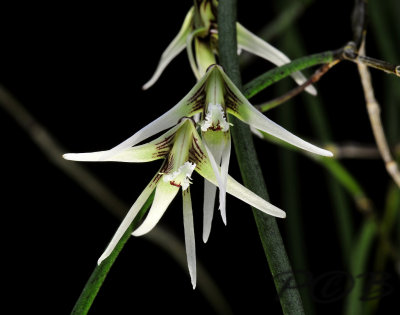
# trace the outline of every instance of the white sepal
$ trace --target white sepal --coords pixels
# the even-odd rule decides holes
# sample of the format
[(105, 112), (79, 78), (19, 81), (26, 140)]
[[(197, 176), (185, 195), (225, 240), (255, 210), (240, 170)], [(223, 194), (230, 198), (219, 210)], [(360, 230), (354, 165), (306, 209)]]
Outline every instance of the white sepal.
[[(228, 175), (227, 180), (227, 192), (233, 196), (245, 202), (261, 211), (273, 216), (283, 218), (286, 216), (285, 212), (271, 204), (251, 191)], [(218, 185), (215, 173), (212, 166), (212, 160), (214, 159), (207, 156), (206, 155), (196, 169), (196, 171), (207, 180), (214, 185)]]
[(221, 214), (222, 219), (225, 225), (227, 224), (226, 213), (226, 190), (228, 175), (229, 164), (230, 160), (231, 148), (231, 141), (230, 134), (227, 141), (226, 141), (222, 155), (221, 162), (221, 177), (222, 187), (218, 188), (220, 189), (219, 195), (220, 199), (220, 207), (219, 207)]
[(160, 60), (155, 72), (149, 81), (141, 87), (145, 90), (152, 86), (158, 79), (164, 70), (174, 57), (175, 58), (186, 46), (186, 37), (190, 34), (192, 27), (192, 23), (194, 11), (192, 7), (187, 14), (184, 21), (182, 26), (179, 32), (163, 53)]
[[(224, 183), (221, 176), (220, 169), (220, 165), (219, 165), (221, 158), (221, 154), (218, 153), (220, 152), (214, 152), (214, 155), (213, 153), (206, 143), (203, 143), (203, 144), (205, 148), (211, 165), (216, 178), (217, 185), (220, 189), (221, 192), (221, 187), (223, 190)], [(220, 202), (220, 208), (221, 206), (221, 202), (225, 203), (225, 196), (223, 196), (222, 195), (223, 199), (221, 197), (221, 193), (219, 198)], [(219, 148), (222, 149), (224, 148)]]
[(190, 117), (202, 111), (202, 107), (197, 105), (198, 98), (202, 98), (203, 94), (201, 90), (204, 86), (205, 81), (208, 79), (210, 71), (209, 70), (195, 85), (184, 98), (168, 111), (155, 120), (115, 147), (108, 151), (101, 159), (106, 160), (117, 152), (124, 150), (139, 143), (144, 140), (160, 132), (177, 124), (182, 117)]
[(245, 97), (222, 70), (220, 70), (221, 73), (225, 80), (225, 81), (229, 88), (238, 100), (234, 109), (227, 106), (227, 112), (233, 115), (253, 127), (260, 130), (300, 148), (319, 155), (332, 157), (334, 155), (329, 151), (322, 149), (303, 140), (288, 131), (265, 116), (252, 105), (249, 102)]
[(203, 217), (203, 230), (202, 239), (205, 244), (208, 240), (210, 234), (214, 212), (215, 200), (217, 186), (216, 186), (207, 180), (205, 178), (204, 183), (204, 194)]
[(227, 192), (232, 195), (241, 200), (263, 212), (270, 215), (281, 218), (286, 218), (286, 213), (282, 210), (268, 202), (239, 183), (230, 176), (228, 176), (227, 187)]
[(183, 211), (184, 231), (186, 252), (189, 272), (193, 289), (195, 289), (196, 285), (196, 258), (195, 239), (193, 218), (192, 205), (190, 192), (190, 188), (186, 189), (188, 190), (182, 191), (183, 205)]
[(175, 132), (180, 128), (183, 122), (180, 123), (156, 139), (148, 143), (134, 147), (130, 147), (124, 150), (118, 151), (101, 151), (85, 153), (68, 153), (63, 155), (63, 158), (68, 160), (92, 162), (102, 161), (123, 162), (147, 162), (163, 158), (168, 154)]
[(159, 180), (159, 175), (157, 174), (150, 182), (146, 187), (132, 206), (123, 220), (106, 249), (103, 253), (98, 260), (98, 265), (111, 254), (115, 247), (122, 237), (135, 218), (136, 216), (143, 206), (155, 188)]
[(147, 216), (144, 221), (132, 234), (134, 236), (140, 236), (150, 232), (159, 221), (172, 201), (175, 197), (179, 190), (179, 187), (177, 187), (160, 179), (157, 186), (153, 202)]

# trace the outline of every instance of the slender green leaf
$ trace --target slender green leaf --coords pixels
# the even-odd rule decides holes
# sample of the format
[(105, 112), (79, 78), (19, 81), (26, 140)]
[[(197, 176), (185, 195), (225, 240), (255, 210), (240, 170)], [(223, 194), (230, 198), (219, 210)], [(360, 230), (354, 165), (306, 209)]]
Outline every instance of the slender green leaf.
[(154, 191), (140, 211), (131, 225), (124, 234), (109, 257), (104, 260), (101, 264), (96, 266), (86, 284), (73, 309), (70, 315), (83, 315), (87, 314), (91, 307), (93, 302), (97, 295), (107, 275), (124, 246), (130, 237), (132, 232), (138, 225), (140, 221), (152, 203), (154, 196)]
[(296, 59), (289, 63), (280, 67), (277, 67), (271, 70), (270, 70), (254, 79), (245, 85), (244, 84), (243, 91), (244, 95), (248, 98), (252, 97), (274, 83), (275, 83), (284, 78), (295, 72), (317, 65), (327, 63), (333, 61), (335, 57), (335, 53), (332, 51), (328, 51)]

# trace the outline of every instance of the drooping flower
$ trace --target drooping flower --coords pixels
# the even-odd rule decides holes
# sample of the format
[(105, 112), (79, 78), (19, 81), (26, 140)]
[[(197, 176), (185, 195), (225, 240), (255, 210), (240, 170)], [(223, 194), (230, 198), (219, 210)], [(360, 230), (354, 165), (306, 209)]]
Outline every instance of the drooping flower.
[[(195, 77), (199, 79), (203, 76), (210, 65), (217, 63), (218, 49), (218, 23), (217, 18), (218, 0), (197, 0), (186, 16), (179, 32), (163, 53), (156, 69), (152, 77), (142, 88), (147, 89), (154, 84), (171, 61), (181, 52), (186, 48), (188, 54), (188, 58)], [(290, 59), (282, 52), (248, 30), (239, 23), (236, 23), (238, 50), (243, 50), (260, 57), (278, 66), (289, 63)], [(304, 83), (307, 80), (301, 72), (295, 72), (291, 76), (299, 85)], [(316, 95), (316, 90), (311, 84), (305, 90), (311, 94)]]
[[(71, 153), (63, 155), (65, 159), (77, 161), (106, 161), (129, 162), (147, 162), (159, 159), (165, 159), (160, 169), (143, 191), (133, 205), (120, 225), (108, 246), (99, 259), (98, 265), (109, 256), (151, 194), (155, 190), (154, 200), (148, 213), (142, 224), (131, 234), (135, 236), (140, 236), (151, 231), (159, 221), (174, 198), (182, 187), (184, 230), (188, 267), (193, 287), (194, 289), (196, 285), (196, 270), (195, 241), (191, 198), (190, 191), (191, 177), (194, 170), (214, 185), (218, 185), (212, 164), (216, 164), (211, 155), (209, 155), (199, 135), (196, 130), (194, 121), (189, 118), (183, 118), (178, 124), (156, 139), (148, 143), (119, 150), (103, 151), (87, 153)], [(229, 176), (228, 175), (226, 188), (227, 192), (265, 213), (281, 218), (285, 218), (285, 212), (276, 207), (255, 194)]]
[[(225, 205), (225, 193), (231, 148), (230, 129), (228, 114), (235, 116), (252, 127), (267, 133), (302, 149), (324, 156), (332, 156), (331, 152), (317, 147), (299, 138), (272, 121), (252, 106), (246, 98), (226, 75), (221, 67), (217, 65), (212, 65), (205, 74), (185, 97), (177, 104), (164, 114), (137, 132), (132, 136), (99, 158), (106, 159), (120, 151), (136, 145), (147, 138), (173, 126), (182, 117), (191, 117), (201, 112), (200, 129), (204, 145), (208, 155), (213, 157), (214, 163), (212, 165), (220, 191), (219, 198), (219, 206), (223, 220), (226, 224)], [(215, 198), (216, 190), (215, 186), (205, 182), (205, 193), (209, 197), (204, 199), (204, 214), (203, 239), (206, 243), (209, 236), (213, 215)]]

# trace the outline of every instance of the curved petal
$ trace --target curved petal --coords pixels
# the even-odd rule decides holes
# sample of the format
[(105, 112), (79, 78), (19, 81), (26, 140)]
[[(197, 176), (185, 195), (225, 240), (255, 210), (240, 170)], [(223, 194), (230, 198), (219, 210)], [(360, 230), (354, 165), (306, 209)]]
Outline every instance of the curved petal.
[(190, 34), (192, 27), (193, 13), (194, 11), (192, 7), (187, 14), (184, 21), (182, 26), (179, 32), (163, 53), (160, 60), (155, 72), (149, 81), (141, 87), (145, 90), (152, 86), (158, 79), (164, 70), (171, 61), (174, 58), (185, 48), (186, 44), (186, 37)]
[(195, 239), (193, 218), (192, 205), (190, 193), (190, 187), (186, 190), (182, 191), (183, 203), (183, 215), (184, 227), (185, 243), (187, 259), (189, 272), (193, 289), (195, 289), (196, 285), (196, 260)]
[(160, 174), (157, 174), (146, 187), (132, 206), (123, 220), (106, 249), (103, 253), (98, 260), (98, 265), (100, 265), (102, 261), (108, 257), (112, 252), (119, 241), (133, 221), (138, 213), (141, 209), (155, 188), (160, 178)]
[[(243, 201), (265, 213), (274, 216), (282, 218), (286, 216), (285, 212), (268, 202), (239, 183), (230, 176), (228, 174), (227, 181), (227, 192), (233, 196)], [(212, 184), (217, 185), (217, 180), (213, 168), (211, 164), (212, 157), (210, 158), (205, 154), (202, 159), (197, 161), (196, 168), (195, 170), (202, 176)]]
[(230, 134), (228, 133), (229, 138), (228, 139), (224, 147), (224, 150), (222, 154), (221, 163), (221, 177), (222, 187), (219, 187), (220, 191), (219, 193), (220, 199), (220, 208), (222, 219), (225, 225), (227, 224), (226, 215), (226, 189), (228, 176), (228, 172), (230, 159), (231, 147), (231, 143)]
[(179, 187), (172, 185), (168, 182), (164, 182), (163, 180), (160, 180), (157, 185), (153, 203), (149, 211), (147, 216), (144, 221), (131, 235), (140, 236), (150, 232), (159, 221), (169, 205), (175, 197), (179, 190)]
[(110, 154), (110, 151), (101, 151), (85, 153), (68, 153), (63, 155), (63, 158), (68, 160), (93, 162), (100, 161), (127, 162), (147, 162), (163, 158), (167, 155), (170, 150), (170, 146), (174, 135), (184, 122), (183, 121), (156, 139), (146, 144), (128, 148), (127, 149)]
[[(241, 24), (237, 23), (237, 35), (238, 47), (249, 52), (269, 61), (275, 65), (280, 66), (290, 62), (290, 60), (287, 56), (277, 49), (242, 26)], [(307, 80), (301, 72), (295, 72), (290, 76), (295, 80), (297, 84), (301, 85)], [(317, 94), (316, 88), (311, 85), (306, 88), (307, 92), (313, 95)]]
[(268, 202), (239, 183), (230, 176), (228, 176), (227, 187), (227, 192), (232, 195), (241, 200), (263, 212), (270, 215), (281, 218), (286, 218), (286, 213), (282, 210)]
[(124, 150), (139, 143), (144, 140), (178, 123), (179, 120), (183, 117), (190, 117), (202, 111), (205, 97), (204, 88), (205, 90), (205, 83), (210, 73), (209, 70), (195, 85), (184, 98), (168, 111), (158, 118), (141, 129), (129, 138), (110, 150), (100, 160), (106, 160), (117, 152)]
[(226, 104), (228, 112), (253, 127), (259, 129), (293, 145), (310, 152), (324, 156), (334, 156), (331, 152), (317, 147), (301, 139), (266, 117), (253, 106), (248, 101), (224, 72), (220, 70), (230, 91), (235, 99), (235, 104)]

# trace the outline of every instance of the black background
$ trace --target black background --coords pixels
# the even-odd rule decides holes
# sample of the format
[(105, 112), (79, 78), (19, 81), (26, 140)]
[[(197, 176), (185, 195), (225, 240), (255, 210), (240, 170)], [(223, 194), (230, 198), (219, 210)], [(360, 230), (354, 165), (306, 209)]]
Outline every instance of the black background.
[[(191, 2), (143, 1), (126, 4), (75, 3), (59, 1), (55, 4), (39, 3), (2, 8), (2, 32), (0, 81), (69, 152), (86, 152), (111, 148), (157, 117), (179, 101), (195, 83), (185, 52), (173, 61), (152, 89), (142, 92), (141, 87), (151, 76), (162, 52), (179, 29)], [(3, 284), (8, 296), (2, 305), (13, 309), (13, 313), (68, 314), (73, 306), (100, 255), (120, 222), (49, 161), (8, 114), (0, 110), (2, 201), (2, 230)], [(202, 179), (195, 174), (192, 190), (198, 257), (224, 293), (235, 314), (280, 314), (280, 308), (250, 208), (232, 197), (228, 198), (228, 226), (224, 226), (216, 212), (210, 239), (206, 245), (201, 242)], [(192, 290), (187, 271), (180, 268), (168, 254), (143, 238), (131, 238), (113, 267), (92, 308), (92, 314), (152, 314), (158, 312), (180, 314), (214, 314), (199, 289)], [(302, 198), (310, 272), (316, 276), (333, 270), (345, 270), (340, 257), (336, 228), (333, 223), (331, 203), (326, 192), (324, 171), (306, 158), (300, 157), (301, 171), (297, 178), (301, 183)], [(373, 143), (355, 65), (346, 63), (331, 71), (317, 86), (329, 114), (335, 141), (350, 140), (365, 143)], [(330, 1), (317, 1), (297, 23), (310, 53), (338, 48), (351, 39), (350, 18), (352, 7), (351, 1)], [(85, 165), (127, 204), (132, 204), (159, 167), (158, 161), (139, 165), (111, 163)], [(382, 205), (388, 178), (380, 161), (351, 161), (346, 164), (360, 180), (377, 205)], [(278, 168), (279, 158), (276, 146), (255, 140), (272, 202), (280, 207), (286, 194), (280, 189)], [(255, 33), (275, 16), (271, 8), (262, 1), (239, 1), (238, 21)], [(181, 198), (176, 198), (160, 223), (183, 241)], [(242, 74), (245, 82), (269, 68), (268, 62), (257, 60)], [(319, 314), (339, 314), (342, 300), (330, 303), (317, 303)], [(313, 139), (308, 123), (302, 123), (305, 114), (298, 110), (297, 123), (305, 139)], [(383, 74), (373, 72), (379, 96)], [(239, 179), (237, 165), (233, 155), (230, 174)], [(372, 38), (369, 44), (371, 55), (379, 57)], [(362, 217), (355, 212), (354, 220), (359, 223)], [(382, 301), (389, 304), (393, 296)], [(280, 219), (279, 223), (284, 232), (284, 223)]]

